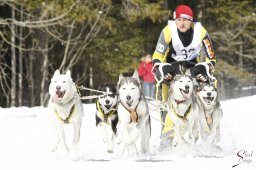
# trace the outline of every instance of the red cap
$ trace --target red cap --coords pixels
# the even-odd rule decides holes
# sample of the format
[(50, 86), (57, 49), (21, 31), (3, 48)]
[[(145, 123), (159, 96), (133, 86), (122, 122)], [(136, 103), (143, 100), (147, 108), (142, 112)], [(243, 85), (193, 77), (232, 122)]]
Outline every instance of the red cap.
[(192, 9), (188, 6), (184, 5), (179, 5), (176, 9), (173, 15), (174, 19), (179, 18), (183, 18), (193, 21), (193, 13)]

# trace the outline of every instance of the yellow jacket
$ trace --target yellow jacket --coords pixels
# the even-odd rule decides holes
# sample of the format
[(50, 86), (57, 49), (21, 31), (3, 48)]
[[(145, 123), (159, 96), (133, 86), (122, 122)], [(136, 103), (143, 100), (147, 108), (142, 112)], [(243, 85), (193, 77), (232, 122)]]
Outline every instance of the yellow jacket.
[[(205, 61), (208, 62), (212, 62), (213, 65), (215, 65), (216, 59), (216, 57), (212, 48), (212, 44), (209, 35), (206, 30), (202, 25), (199, 30), (199, 33), (196, 34), (194, 30), (195, 28), (195, 24), (197, 23), (192, 23), (192, 25), (190, 29), (185, 33), (180, 32), (175, 30), (177, 30), (177, 29), (176, 25), (172, 26), (169, 24), (163, 29), (159, 37), (155, 51), (153, 55), (153, 62), (164, 62), (171, 63), (180, 60), (177, 60), (176, 54), (181, 54), (181, 52), (184, 57), (183, 60), (185, 60), (192, 61), (196, 63)], [(189, 55), (185, 52), (187, 52), (184, 48), (190, 47), (191, 45), (194, 41), (194, 39), (199, 38), (198, 36), (200, 36), (200, 43), (197, 44), (200, 46), (196, 47), (199, 49), (200, 55), (199, 55), (192, 59), (186, 59), (187, 55)], [(176, 47), (177, 45), (177, 41), (182, 43), (180, 48), (174, 47), (174, 44), (172, 36), (177, 36), (180, 41), (176, 40)], [(201, 49), (204, 49), (204, 55), (202, 55), (202, 53)], [(187, 50), (190, 51), (197, 51), (191, 47), (193, 49)], [(175, 21), (169, 21), (169, 23), (173, 22)], [(193, 36), (197, 34), (197, 37)]]

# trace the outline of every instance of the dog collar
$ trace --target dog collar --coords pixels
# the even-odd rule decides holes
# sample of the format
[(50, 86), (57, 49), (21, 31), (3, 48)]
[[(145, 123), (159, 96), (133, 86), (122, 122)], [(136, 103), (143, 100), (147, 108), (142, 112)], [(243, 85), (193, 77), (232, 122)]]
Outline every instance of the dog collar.
[(115, 113), (116, 111), (116, 109), (113, 109), (115, 107), (116, 105), (112, 107), (112, 110), (111, 109), (108, 113), (107, 111), (107, 114), (102, 113), (105, 111), (101, 108), (99, 101), (97, 99), (96, 105), (97, 109), (100, 113), (102, 117), (103, 118), (105, 123), (110, 124), (108, 121), (108, 117)]
[(70, 123), (70, 120), (75, 110), (75, 104), (71, 107), (70, 112), (67, 118), (66, 119), (62, 119), (60, 115), (58, 113), (56, 109), (54, 109), (54, 112), (57, 117), (62, 123), (66, 123), (66, 124)]
[(172, 111), (173, 109), (174, 114), (179, 118), (183, 120), (184, 124), (185, 123), (189, 120), (187, 120), (187, 116), (191, 113), (192, 109), (192, 105), (191, 103), (184, 114), (184, 116), (180, 116), (180, 115), (176, 113), (173, 107), (172, 103), (170, 104)]
[(185, 102), (186, 101), (188, 100), (178, 100), (174, 99), (177, 104), (180, 104)]

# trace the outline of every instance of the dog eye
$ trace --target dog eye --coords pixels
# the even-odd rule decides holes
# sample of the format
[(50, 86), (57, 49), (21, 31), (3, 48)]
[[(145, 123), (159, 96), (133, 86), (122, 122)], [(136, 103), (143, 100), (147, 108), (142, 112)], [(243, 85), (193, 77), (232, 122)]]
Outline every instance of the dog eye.
[(178, 81), (182, 83), (184, 81)]
[(132, 90), (136, 89), (134, 88), (133, 86)]
[(66, 83), (66, 81), (63, 81), (63, 83)]
[(115, 94), (109, 94), (108, 96), (113, 98), (114, 96), (115, 98)]
[(126, 88), (121, 88), (124, 90), (126, 90)]
[(54, 81), (54, 83), (57, 83), (57, 81)]

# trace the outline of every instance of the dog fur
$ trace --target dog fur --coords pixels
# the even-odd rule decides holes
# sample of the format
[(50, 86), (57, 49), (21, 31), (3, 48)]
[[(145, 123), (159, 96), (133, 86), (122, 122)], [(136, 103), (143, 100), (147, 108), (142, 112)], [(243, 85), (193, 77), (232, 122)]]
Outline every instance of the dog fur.
[(207, 84), (206, 85), (202, 85), (197, 93), (198, 97), (198, 99), (202, 108), (202, 110), (199, 114), (200, 133), (202, 140), (209, 144), (213, 143), (215, 145), (213, 146), (218, 146), (220, 141), (220, 123), (223, 116), (223, 114), (220, 103), (218, 100), (218, 94), (217, 89), (213, 86), (215, 85)]
[(96, 124), (97, 128), (98, 128), (103, 140), (103, 142), (107, 144), (107, 152), (109, 153), (113, 153), (114, 139), (117, 132), (117, 128), (116, 127), (118, 122), (117, 107), (117, 90), (115, 86), (111, 84), (108, 83), (100, 85), (100, 86), (99, 90), (104, 92), (107, 94), (100, 94), (97, 100), (96, 101)]
[(133, 155), (138, 154), (136, 143), (140, 137), (141, 148), (141, 153), (149, 153), (149, 141), (151, 133), (150, 120), (149, 111), (147, 103), (144, 97), (141, 92), (141, 87), (139, 78), (137, 70), (131, 77), (125, 77), (121, 74), (119, 77), (118, 86), (117, 84), (119, 94), (120, 102), (118, 105), (118, 116), (119, 120), (118, 133), (118, 141), (123, 143), (125, 147), (124, 149), (126, 155)]
[(60, 70), (56, 70), (52, 78), (51, 77), (51, 82), (49, 88), (49, 93), (51, 97), (50, 98), (48, 107), (50, 112), (50, 116), (52, 119), (56, 128), (57, 134), (57, 141), (51, 150), (55, 151), (58, 149), (60, 149), (62, 153), (66, 155), (70, 150), (67, 146), (65, 138), (65, 132), (64, 127), (68, 124), (72, 124), (74, 128), (73, 139), (73, 144), (71, 150), (74, 154), (77, 150), (80, 137), (80, 131), (82, 120), (84, 114), (83, 107), (76, 89), (76, 87), (71, 77), (71, 73), (69, 70), (64, 74), (60, 74)]
[(197, 120), (199, 108), (198, 104), (195, 99), (193, 95), (193, 82), (192, 78), (186, 75), (182, 75), (178, 74), (179, 75), (176, 75), (171, 83), (170, 88), (170, 93), (168, 101), (168, 108), (169, 106), (168, 113), (169, 113), (174, 126), (174, 137), (173, 146), (176, 146), (181, 144), (190, 143), (194, 143), (198, 133), (197, 131), (198, 127), (198, 120)]

